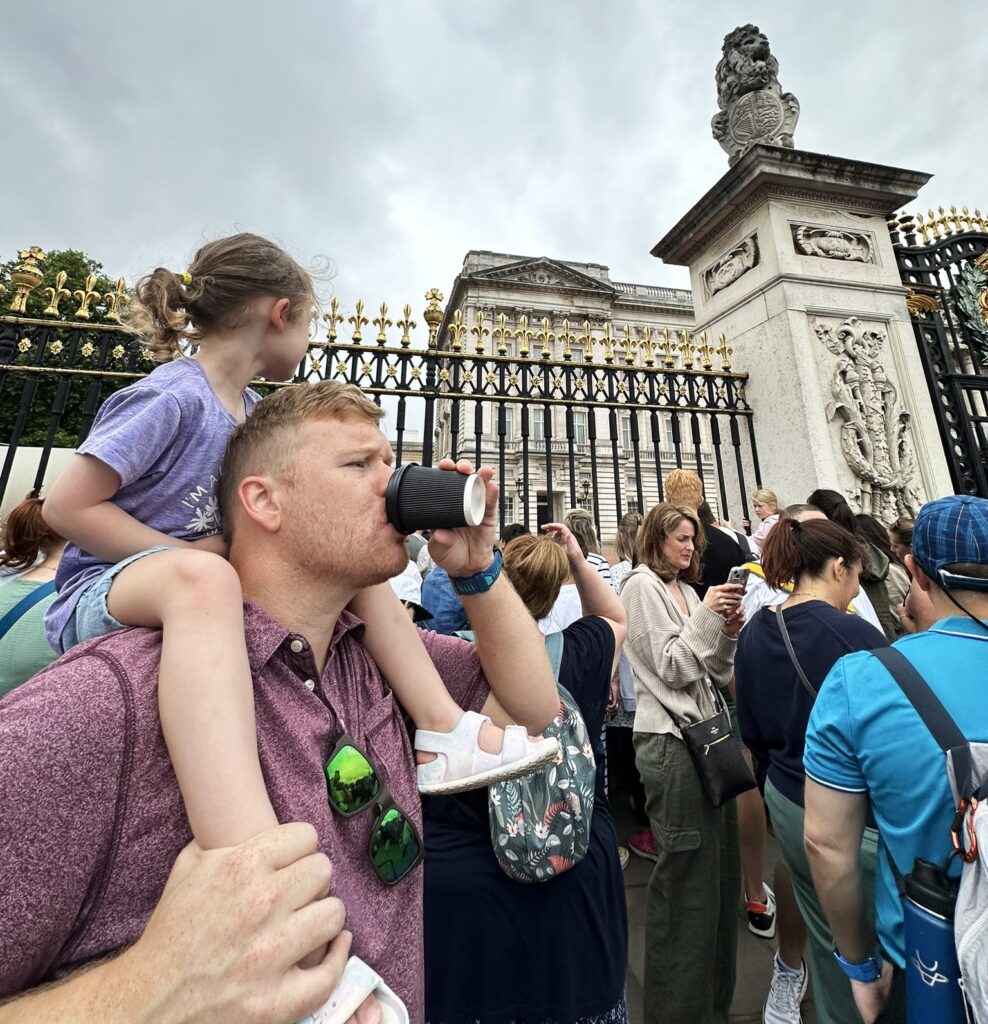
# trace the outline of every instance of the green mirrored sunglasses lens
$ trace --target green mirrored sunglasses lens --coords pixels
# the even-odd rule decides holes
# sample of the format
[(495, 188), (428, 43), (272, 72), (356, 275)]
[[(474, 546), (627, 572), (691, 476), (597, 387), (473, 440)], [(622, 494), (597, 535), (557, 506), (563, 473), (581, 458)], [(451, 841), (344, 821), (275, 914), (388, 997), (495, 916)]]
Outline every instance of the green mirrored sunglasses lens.
[(413, 826), (400, 810), (392, 807), (381, 816), (371, 836), (370, 855), (373, 866), (379, 877), (387, 884), (394, 884), (404, 877), (415, 864), (421, 851), (419, 838)]
[(329, 798), (335, 808), (344, 814), (351, 814), (363, 809), (377, 797), (380, 792), (380, 783), (373, 767), (362, 753), (354, 747), (348, 744), (337, 751), (326, 768), (326, 775)]

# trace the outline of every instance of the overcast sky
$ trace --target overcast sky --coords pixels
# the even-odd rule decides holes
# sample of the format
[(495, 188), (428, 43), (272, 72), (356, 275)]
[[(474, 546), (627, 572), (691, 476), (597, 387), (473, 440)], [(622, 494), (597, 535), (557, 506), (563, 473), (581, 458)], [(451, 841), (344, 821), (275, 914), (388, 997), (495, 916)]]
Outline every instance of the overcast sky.
[(716, 103), (714, 72), (724, 33), (750, 19), (768, 35), (783, 85), (803, 107), (795, 138), (803, 149), (935, 173), (921, 202), (988, 206), (983, 115), (988, 86), (983, 0), (934, 4), (912, 0), (729, 2), (586, 0), (406, 0), (387, 3), (368, 0), (179, 0), (106, 3), (57, 2), (6, 5), (0, 37), (0, 136), (4, 158), (0, 259), (29, 244), (85, 250), (129, 280), (159, 263), (180, 271), (200, 241), (244, 228), (274, 237), (305, 262), (322, 253), (338, 266), (333, 288), (347, 307), (357, 298), (420, 310), (427, 287), (448, 289), (469, 248), (606, 263), (615, 279), (688, 287), (687, 272), (649, 257), (649, 249), (727, 169), (727, 157), (709, 134)]

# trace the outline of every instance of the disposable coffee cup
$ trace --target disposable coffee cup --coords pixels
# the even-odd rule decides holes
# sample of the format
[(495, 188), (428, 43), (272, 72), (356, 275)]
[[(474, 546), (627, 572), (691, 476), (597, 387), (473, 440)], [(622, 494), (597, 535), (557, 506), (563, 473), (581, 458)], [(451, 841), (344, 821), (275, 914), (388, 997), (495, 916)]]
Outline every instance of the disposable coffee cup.
[(409, 463), (399, 468), (389, 480), (385, 497), (387, 518), (396, 529), (405, 534), (421, 529), (437, 529), (479, 525), (483, 521), (486, 509), (486, 486), (478, 474), (465, 475), (454, 470), (442, 470)]

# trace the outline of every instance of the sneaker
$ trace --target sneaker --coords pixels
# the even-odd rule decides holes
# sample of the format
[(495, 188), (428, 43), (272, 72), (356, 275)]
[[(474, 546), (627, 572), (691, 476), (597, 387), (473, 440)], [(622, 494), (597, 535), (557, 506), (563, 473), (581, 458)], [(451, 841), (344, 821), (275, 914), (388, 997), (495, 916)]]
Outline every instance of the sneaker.
[(628, 846), (632, 852), (645, 859), (655, 862), (658, 858), (655, 840), (650, 828), (647, 828), (629, 837)]
[(618, 846), (617, 850), (621, 869), (623, 872), (626, 868), (630, 858), (630, 850), (625, 846)]
[(773, 973), (767, 998), (763, 1008), (763, 1024), (802, 1024), (800, 1005), (807, 989), (808, 977), (804, 962), (800, 971), (794, 971), (782, 966), (776, 953), (773, 962)]
[(770, 940), (776, 936), (776, 903), (774, 894), (767, 884), (764, 884), (765, 902), (760, 902), (746, 899), (746, 909), (749, 931), (757, 937)]

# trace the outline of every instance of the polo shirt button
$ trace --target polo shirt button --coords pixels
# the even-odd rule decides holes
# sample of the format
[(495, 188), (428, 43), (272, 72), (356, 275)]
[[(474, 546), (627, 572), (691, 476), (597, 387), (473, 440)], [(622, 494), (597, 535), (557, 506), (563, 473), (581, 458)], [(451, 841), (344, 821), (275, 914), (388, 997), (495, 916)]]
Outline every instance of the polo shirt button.
[(306, 679), (304, 683), (305, 687), (310, 691), (314, 691), (316, 685), (314, 679)]
[(304, 648), (304, 645), (302, 641), (297, 639), (293, 639), (290, 644), (290, 648), (292, 652), (297, 654), (302, 652)]

